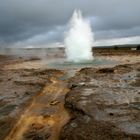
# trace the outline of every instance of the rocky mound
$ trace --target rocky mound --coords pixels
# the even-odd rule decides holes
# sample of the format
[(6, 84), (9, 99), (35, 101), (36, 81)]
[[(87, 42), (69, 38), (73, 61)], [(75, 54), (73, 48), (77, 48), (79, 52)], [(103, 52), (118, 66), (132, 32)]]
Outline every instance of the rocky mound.
[(127, 65), (120, 65), (113, 68), (93, 69), (95, 68), (85, 68), (81, 70), (77, 73), (75, 77), (71, 78), (69, 82), (70, 91), (67, 95), (65, 101), (65, 107), (69, 110), (72, 115), (72, 118), (69, 123), (65, 125), (61, 133), (60, 139), (65, 140), (119, 140), (117, 139), (124, 140), (136, 140), (140, 139), (140, 63), (135, 64)]

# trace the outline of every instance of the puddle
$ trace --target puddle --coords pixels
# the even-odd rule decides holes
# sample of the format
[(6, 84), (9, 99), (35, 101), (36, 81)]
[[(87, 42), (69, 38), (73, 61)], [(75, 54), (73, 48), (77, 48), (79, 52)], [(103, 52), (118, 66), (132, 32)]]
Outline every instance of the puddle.
[(76, 69), (70, 69), (72, 70), (68, 70), (65, 75), (62, 76), (58, 79), (62, 80), (66, 80), (72, 77), (74, 77), (77, 71)]
[(65, 60), (67, 59), (60, 59), (50, 62), (48, 65), (49, 68), (53, 68), (62, 70), (66, 69), (70, 70), (68, 69), (80, 69), (86, 67), (90, 67), (103, 66), (108, 65), (106, 66), (110, 65), (114, 66), (114, 65), (118, 64), (118, 62), (113, 60), (101, 59), (99, 59), (95, 58), (94, 60), (90, 61), (74, 62), (69, 62)]

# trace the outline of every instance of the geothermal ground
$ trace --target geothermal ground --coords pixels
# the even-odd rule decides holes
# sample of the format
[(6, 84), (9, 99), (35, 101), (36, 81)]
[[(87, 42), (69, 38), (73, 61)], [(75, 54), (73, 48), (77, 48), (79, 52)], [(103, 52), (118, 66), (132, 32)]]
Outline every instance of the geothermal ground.
[[(20, 57), (7, 55), (0, 55), (0, 140), (57, 140), (59, 139), (66, 140), (139, 140), (140, 138), (140, 51), (124, 51), (126, 50), (104, 51), (101, 49), (94, 51), (95, 59), (108, 60), (112, 63), (105, 63), (101, 65), (86, 65), (79, 67), (71, 65), (66, 67), (51, 65), (55, 60), (60, 61), (65, 59), (64, 57), (63, 50), (54, 51), (47, 53), (50, 55), (42, 55), (38, 53), (34, 53), (30, 56)], [(39, 55), (42, 59), (38, 58)], [(30, 50), (31, 53), (34, 50)]]

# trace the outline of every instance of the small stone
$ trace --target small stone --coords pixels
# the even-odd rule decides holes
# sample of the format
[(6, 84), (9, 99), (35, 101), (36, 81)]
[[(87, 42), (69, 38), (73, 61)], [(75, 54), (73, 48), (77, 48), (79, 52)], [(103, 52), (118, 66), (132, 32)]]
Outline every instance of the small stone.
[(89, 116), (84, 116), (85, 123), (89, 123), (91, 119)]
[(48, 139), (51, 135), (52, 134), (48, 133), (45, 135), (45, 139)]
[(71, 123), (71, 126), (75, 128), (76, 126), (77, 128), (77, 124), (75, 123)]
[(50, 105), (56, 105), (61, 102), (55, 100), (51, 102)]

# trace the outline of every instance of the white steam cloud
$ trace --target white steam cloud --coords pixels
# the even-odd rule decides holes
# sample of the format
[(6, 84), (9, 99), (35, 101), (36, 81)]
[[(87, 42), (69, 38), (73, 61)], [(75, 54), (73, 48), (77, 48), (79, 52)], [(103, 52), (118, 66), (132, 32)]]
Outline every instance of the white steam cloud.
[(87, 20), (83, 19), (81, 12), (82, 11), (77, 11), (75, 10), (71, 19), (70, 24), (70, 28), (68, 32), (66, 34), (65, 40), (64, 40), (66, 48), (65, 50), (68, 61), (79, 62), (87, 60), (91, 60), (93, 59), (92, 52), (93, 38), (93, 34), (90, 26), (90, 22)]

